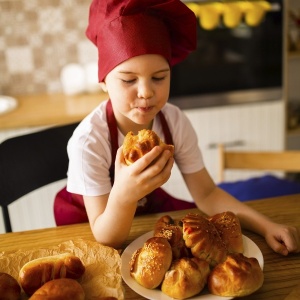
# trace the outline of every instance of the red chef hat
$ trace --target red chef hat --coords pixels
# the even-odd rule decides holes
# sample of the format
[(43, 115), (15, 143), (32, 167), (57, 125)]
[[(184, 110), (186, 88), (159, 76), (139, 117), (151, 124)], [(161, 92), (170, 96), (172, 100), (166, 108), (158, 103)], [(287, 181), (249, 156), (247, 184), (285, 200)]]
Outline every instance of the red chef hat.
[(103, 81), (106, 75), (116, 66), (126, 60), (132, 57), (144, 54), (159, 54), (166, 58), (171, 67), (185, 59), (188, 54), (196, 48), (196, 18), (193, 12), (184, 4), (179, 0), (93, 0), (90, 8), (89, 23), (86, 31), (87, 37), (98, 47), (98, 72), (99, 82)]

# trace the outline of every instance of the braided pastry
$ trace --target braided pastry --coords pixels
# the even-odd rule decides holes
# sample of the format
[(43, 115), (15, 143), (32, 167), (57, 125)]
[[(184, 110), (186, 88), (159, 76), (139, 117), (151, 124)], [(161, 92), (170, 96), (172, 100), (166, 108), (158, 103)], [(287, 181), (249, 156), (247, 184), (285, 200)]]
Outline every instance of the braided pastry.
[(207, 219), (205, 217), (198, 214), (193, 214), (188, 214), (182, 219), (183, 223), (183, 237), (185, 241), (186, 246), (191, 249), (193, 256), (204, 259), (213, 267), (219, 263), (225, 261), (227, 253), (227, 249), (218, 232), (214, 225)]
[(132, 131), (128, 132), (124, 139), (123, 146), (123, 153), (126, 164), (130, 165), (150, 151), (156, 146), (160, 146), (167, 150), (171, 151), (172, 154), (174, 154), (174, 146), (165, 144), (158, 136), (155, 132), (151, 130), (144, 129), (139, 131), (137, 135), (134, 135)]

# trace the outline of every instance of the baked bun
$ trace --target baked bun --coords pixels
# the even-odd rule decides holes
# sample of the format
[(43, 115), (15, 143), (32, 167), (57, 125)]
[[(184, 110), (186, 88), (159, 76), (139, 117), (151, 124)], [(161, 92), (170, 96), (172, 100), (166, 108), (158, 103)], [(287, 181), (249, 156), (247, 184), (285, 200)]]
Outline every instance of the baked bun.
[(237, 216), (232, 212), (228, 211), (221, 213), (217, 214), (209, 218), (209, 221), (213, 223), (220, 235), (227, 248), (228, 252), (233, 253), (243, 253), (244, 251), (242, 232), (240, 222)]
[(203, 216), (198, 214), (194, 214), (190, 213), (185, 216), (182, 220), (183, 224), (183, 238), (187, 247), (191, 249), (193, 256), (199, 258), (204, 259), (213, 267), (219, 263), (225, 261), (227, 253), (227, 249), (218, 232), (214, 225), (207, 219)]
[(49, 281), (39, 288), (30, 298), (30, 300), (85, 300), (85, 294), (83, 289), (81, 285), (76, 280), (67, 278), (62, 278), (60, 279), (56, 279)]
[(19, 273), (19, 281), (23, 289), (27, 295), (31, 295), (38, 289), (47, 282), (54, 279), (63, 278), (68, 278), (77, 279), (81, 277), (85, 272), (85, 268), (80, 259), (74, 255), (67, 253), (61, 254), (39, 258), (28, 262), (22, 267)]
[(2, 299), (9, 300), (16, 300), (20, 299), (21, 291), (21, 289), (19, 285), (17, 280), (9, 274), (2, 272), (0, 272), (0, 300)]
[(158, 287), (161, 283), (167, 270), (168, 270), (171, 264), (172, 260), (172, 252), (171, 247), (167, 239), (160, 237), (152, 237), (145, 242), (142, 248), (139, 249), (134, 252), (130, 261), (130, 275), (141, 285), (146, 288), (151, 289)]
[(204, 260), (197, 258), (186, 258), (186, 257), (174, 261), (169, 269), (166, 273), (161, 288), (162, 292), (172, 298), (179, 299), (185, 299), (193, 296), (201, 292), (207, 282), (207, 278), (210, 271), (209, 263)]
[(171, 246), (172, 250), (172, 254), (173, 260), (182, 257), (191, 255), (190, 254), (190, 253), (184, 242), (183, 237), (183, 232), (182, 223), (181, 225), (170, 217), (169, 215), (166, 215), (162, 217), (156, 222), (154, 229), (154, 236), (159, 237), (163, 237), (167, 239)]
[(150, 151), (156, 146), (160, 146), (167, 150), (171, 151), (172, 154), (174, 154), (174, 146), (165, 144), (158, 136), (155, 132), (151, 130), (144, 129), (139, 131), (137, 135), (134, 135), (132, 131), (128, 132), (124, 139), (123, 146), (123, 153), (126, 164), (130, 165)]
[(252, 294), (262, 286), (264, 278), (263, 272), (256, 258), (249, 258), (240, 253), (233, 254), (228, 254), (227, 258), (224, 263), (219, 264), (213, 269), (209, 275), (208, 280), (208, 288), (211, 293), (215, 295), (226, 297), (240, 297)]

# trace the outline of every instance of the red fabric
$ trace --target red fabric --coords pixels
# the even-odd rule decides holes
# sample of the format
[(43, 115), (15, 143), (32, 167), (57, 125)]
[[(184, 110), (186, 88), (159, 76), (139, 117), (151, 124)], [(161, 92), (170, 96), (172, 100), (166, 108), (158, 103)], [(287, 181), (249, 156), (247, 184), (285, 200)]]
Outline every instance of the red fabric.
[(197, 23), (195, 15), (188, 7), (179, 0), (94, 0), (90, 6), (89, 23), (86, 32), (87, 37), (97, 46), (99, 62), (98, 71), (99, 82), (101, 82), (110, 71), (119, 64), (132, 57), (144, 54), (159, 54), (166, 58), (170, 65), (172, 66), (185, 59), (188, 54), (196, 49), (196, 33)]

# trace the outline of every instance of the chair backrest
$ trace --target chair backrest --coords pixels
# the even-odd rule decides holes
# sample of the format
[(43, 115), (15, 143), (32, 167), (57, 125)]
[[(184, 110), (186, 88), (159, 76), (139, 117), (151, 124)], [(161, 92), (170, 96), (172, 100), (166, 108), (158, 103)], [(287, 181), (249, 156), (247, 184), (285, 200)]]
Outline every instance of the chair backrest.
[(0, 206), (2, 207), (5, 226), (7, 232), (11, 231), (11, 226), (8, 211), (8, 205), (26, 194), (39, 188), (67, 177), (68, 162), (67, 149), (67, 143), (78, 123), (53, 127), (36, 132), (11, 138), (4, 141), (0, 144)]
[(249, 152), (241, 151), (230, 151), (225, 149), (224, 145), (218, 145), (219, 153), (219, 162), (220, 160), (219, 169), (219, 182), (224, 182), (224, 174), (226, 169), (233, 169), (256, 170), (260, 170), (281, 171), (293, 173), (300, 173), (300, 151), (267, 151), (269, 152), (261, 151), (253, 151)]

